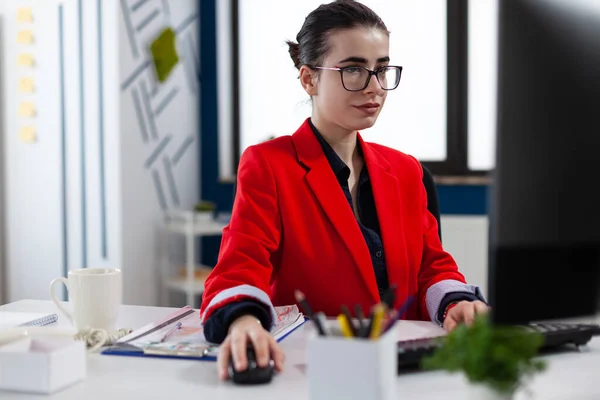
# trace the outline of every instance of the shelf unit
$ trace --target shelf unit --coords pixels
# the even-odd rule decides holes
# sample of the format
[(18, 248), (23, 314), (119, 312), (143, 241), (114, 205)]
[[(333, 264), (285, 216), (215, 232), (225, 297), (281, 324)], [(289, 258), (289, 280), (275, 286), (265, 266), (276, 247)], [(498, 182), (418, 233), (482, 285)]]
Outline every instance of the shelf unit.
[[(197, 308), (196, 297), (204, 291), (204, 282), (213, 267), (200, 264), (196, 260), (201, 258), (201, 245), (196, 245), (195, 241), (197, 237), (221, 235), (223, 228), (227, 225), (224, 221), (213, 218), (213, 213), (199, 213), (188, 211), (171, 211), (165, 215), (163, 223), (163, 233), (161, 242), (161, 300), (161, 306), (166, 304), (169, 289), (185, 293), (187, 305)], [(185, 236), (185, 264), (176, 274), (172, 274), (172, 264), (169, 258), (169, 238), (172, 233)]]

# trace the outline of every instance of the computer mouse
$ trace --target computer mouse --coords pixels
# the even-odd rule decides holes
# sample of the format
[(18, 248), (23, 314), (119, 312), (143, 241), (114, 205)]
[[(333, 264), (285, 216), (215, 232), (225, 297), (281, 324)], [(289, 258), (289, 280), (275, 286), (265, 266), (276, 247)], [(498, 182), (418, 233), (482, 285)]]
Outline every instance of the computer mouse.
[(229, 369), (229, 376), (232, 381), (237, 384), (261, 384), (268, 383), (271, 381), (275, 371), (274, 368), (274, 361), (271, 359), (266, 367), (260, 367), (257, 362), (256, 355), (252, 346), (247, 346), (247, 355), (248, 365), (246, 369), (242, 371), (237, 371), (234, 367), (233, 358), (230, 356)]

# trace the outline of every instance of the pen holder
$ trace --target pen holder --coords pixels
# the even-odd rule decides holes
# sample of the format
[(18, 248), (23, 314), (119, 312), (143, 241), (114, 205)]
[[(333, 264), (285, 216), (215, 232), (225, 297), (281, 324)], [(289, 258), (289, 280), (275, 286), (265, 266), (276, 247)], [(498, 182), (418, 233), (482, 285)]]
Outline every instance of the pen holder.
[(395, 390), (397, 370), (397, 338), (396, 330), (391, 329), (377, 340), (362, 338), (349, 338), (338, 336), (317, 336), (310, 338), (308, 343), (307, 366), (308, 387), (310, 400), (329, 400), (333, 399), (356, 400), (376, 399), (381, 400), (396, 399)]

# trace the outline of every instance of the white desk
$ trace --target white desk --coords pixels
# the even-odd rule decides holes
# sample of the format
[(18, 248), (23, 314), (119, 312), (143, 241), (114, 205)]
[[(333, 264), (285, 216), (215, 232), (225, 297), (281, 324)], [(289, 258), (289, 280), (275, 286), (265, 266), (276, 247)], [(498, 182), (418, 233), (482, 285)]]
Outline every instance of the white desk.
[[(212, 400), (221, 399), (260, 400), (307, 399), (307, 386), (305, 376), (305, 349), (307, 334), (314, 327), (308, 323), (280, 342), (286, 353), (285, 371), (275, 377), (271, 384), (264, 386), (239, 386), (218, 380), (215, 362), (115, 356), (92, 354), (88, 356), (88, 374), (84, 381), (51, 396), (38, 396), (0, 391), (0, 400), (36, 399), (87, 400), (119, 398), (154, 399), (183, 399), (192, 398)], [(600, 337), (591, 342), (586, 351), (560, 354), (544, 357), (549, 363), (549, 369), (532, 382), (533, 399), (555, 400), (600, 399)], [(466, 385), (461, 377), (439, 372), (418, 372), (399, 376), (397, 381), (398, 399), (441, 399), (445, 400), (464, 399)], [(123, 306), (118, 327), (138, 328), (173, 311), (169, 308)], [(59, 325), (69, 325), (51, 301), (39, 301), (25, 300), (1, 306), (0, 310), (59, 313)], [(520, 393), (516, 400), (524, 400), (529, 398)]]

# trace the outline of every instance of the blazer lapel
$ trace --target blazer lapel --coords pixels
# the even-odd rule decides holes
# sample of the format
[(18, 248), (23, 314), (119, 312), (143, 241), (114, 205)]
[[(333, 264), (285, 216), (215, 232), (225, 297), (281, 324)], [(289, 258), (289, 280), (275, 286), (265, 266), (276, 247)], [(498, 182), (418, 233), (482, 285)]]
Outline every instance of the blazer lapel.
[(408, 255), (406, 251), (401, 209), (400, 186), (407, 187), (400, 184), (401, 177), (393, 175), (389, 163), (370, 145), (364, 142), (359, 134), (359, 140), (368, 170), (374, 197), (381, 232), (389, 283), (397, 285), (398, 290), (396, 298), (397, 304), (404, 301), (408, 295), (408, 282), (409, 278)]
[(379, 294), (369, 252), (355, 217), (325, 156), (322, 149), (309, 124), (305, 122), (292, 137), (298, 154), (299, 161), (309, 168), (305, 177), (307, 183), (324, 212), (352, 255), (356, 265), (374, 302), (379, 301)]

